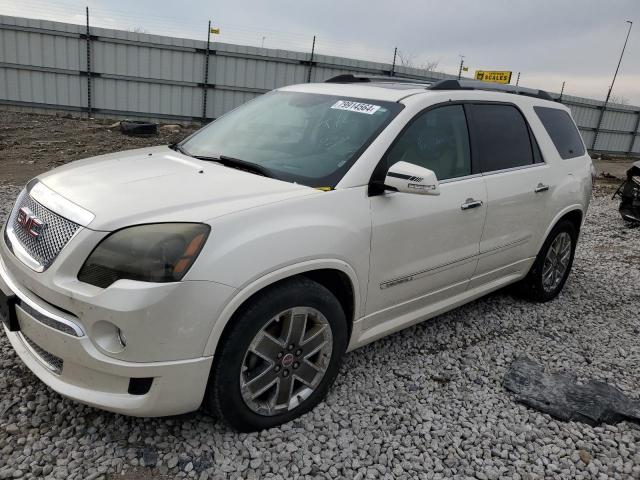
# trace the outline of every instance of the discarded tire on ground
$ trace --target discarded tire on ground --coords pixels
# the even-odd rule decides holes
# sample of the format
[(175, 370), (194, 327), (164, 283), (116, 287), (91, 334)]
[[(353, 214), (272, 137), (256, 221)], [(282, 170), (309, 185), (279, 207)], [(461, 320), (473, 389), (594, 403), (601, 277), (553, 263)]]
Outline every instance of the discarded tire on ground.
[(120, 122), (120, 129), (122, 133), (126, 135), (137, 136), (143, 136), (158, 135), (158, 126), (156, 123), (152, 123), (137, 121), (130, 121), (126, 120)]

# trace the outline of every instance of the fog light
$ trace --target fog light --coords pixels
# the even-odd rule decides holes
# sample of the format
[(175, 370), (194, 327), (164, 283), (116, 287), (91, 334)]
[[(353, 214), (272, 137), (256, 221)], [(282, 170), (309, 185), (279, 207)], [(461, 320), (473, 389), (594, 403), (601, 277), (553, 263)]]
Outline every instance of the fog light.
[(125, 350), (126, 344), (126, 339), (122, 330), (110, 322), (102, 320), (95, 323), (92, 328), (93, 339), (98, 346), (109, 353), (119, 353)]

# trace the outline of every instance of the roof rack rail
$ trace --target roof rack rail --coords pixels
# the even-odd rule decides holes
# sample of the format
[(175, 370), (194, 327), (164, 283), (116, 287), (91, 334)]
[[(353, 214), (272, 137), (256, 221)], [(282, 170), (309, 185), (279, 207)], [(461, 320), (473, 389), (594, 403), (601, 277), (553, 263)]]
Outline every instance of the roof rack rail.
[(430, 85), (434, 82), (421, 78), (403, 77), (393, 76), (380, 76), (364, 75), (342, 74), (328, 79), (323, 83), (367, 83), (371, 82), (390, 83), (409, 83), (425, 85)]
[(351, 74), (342, 74), (325, 80), (325, 83), (400, 83), (425, 85), (428, 90), (480, 90), (502, 92), (523, 95), (553, 101), (555, 100), (547, 91), (524, 87), (464, 79), (459, 80), (453, 79), (447, 79), (433, 82), (422, 78), (414, 78), (410, 77), (357, 75)]
[(433, 90), (481, 90), (502, 92), (523, 95), (553, 101), (555, 100), (547, 91), (523, 87), (485, 82), (477, 80), (459, 80), (447, 79), (432, 84), (426, 89)]

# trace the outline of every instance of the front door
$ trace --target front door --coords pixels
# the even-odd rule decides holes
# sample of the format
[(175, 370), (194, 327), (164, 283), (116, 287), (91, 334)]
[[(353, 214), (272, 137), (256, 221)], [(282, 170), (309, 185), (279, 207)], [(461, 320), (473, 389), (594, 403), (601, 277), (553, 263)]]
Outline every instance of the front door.
[(441, 194), (436, 196), (389, 192), (371, 197), (372, 226), (371, 263), (364, 329), (372, 328), (388, 320), (411, 312), (464, 291), (471, 276), (475, 270), (486, 209), (486, 190), (483, 178), (472, 171), (468, 131), (464, 107), (458, 104), (434, 108), (418, 115), (401, 134), (387, 153), (384, 160), (385, 169), (399, 161), (405, 161), (433, 170), (440, 181)]

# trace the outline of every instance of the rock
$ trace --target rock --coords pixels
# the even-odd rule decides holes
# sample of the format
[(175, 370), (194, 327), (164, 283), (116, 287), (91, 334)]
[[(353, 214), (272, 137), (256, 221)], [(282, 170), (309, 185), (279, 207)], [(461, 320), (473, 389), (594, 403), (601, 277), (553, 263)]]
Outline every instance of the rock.
[(157, 462), (158, 458), (158, 455), (156, 451), (148, 448), (144, 448), (143, 451), (142, 458), (144, 466), (151, 467), (155, 466)]
[(586, 465), (590, 465), (589, 464), (591, 461), (591, 455), (586, 451), (581, 449), (578, 453), (581, 461)]
[(18, 434), (20, 430), (18, 426), (14, 423), (9, 425), (5, 428), (6, 432), (12, 435)]
[(182, 126), (177, 124), (167, 124), (160, 126), (160, 130), (167, 132), (179, 132), (182, 130)]

